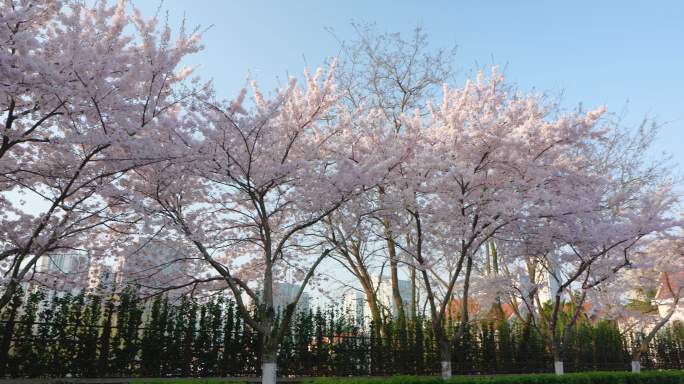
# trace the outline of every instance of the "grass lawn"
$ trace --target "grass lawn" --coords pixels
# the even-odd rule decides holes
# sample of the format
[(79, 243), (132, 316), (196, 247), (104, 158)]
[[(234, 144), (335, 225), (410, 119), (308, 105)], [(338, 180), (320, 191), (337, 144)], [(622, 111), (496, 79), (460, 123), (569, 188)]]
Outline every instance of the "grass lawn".
[[(436, 377), (417, 377), (409, 376), (375, 377), (335, 378), (304, 378), (298, 382), (311, 384), (378, 384), (382, 383), (395, 384), (525, 384), (657, 384), (684, 384), (684, 371), (653, 371), (634, 374), (627, 372), (595, 372), (569, 373), (562, 376), (558, 376), (551, 374), (531, 374), (484, 376), (456, 376), (446, 382)], [(252, 383), (259, 383), (258, 378), (253, 378), (243, 381), (232, 379), (210, 378), (212, 379), (135, 379), (129, 382), (134, 383), (201, 384)], [(293, 379), (287, 379), (288, 382), (297, 382)]]
[(421, 377), (401, 376), (385, 378), (355, 378), (343, 379), (321, 378), (312, 380), (312, 384), (377, 384), (381, 383), (398, 384), (506, 384), (629, 384), (684, 384), (684, 371), (651, 371), (638, 374), (627, 372), (593, 372), (571, 373), (560, 376), (552, 374), (529, 374), (482, 376), (456, 376), (446, 382), (436, 377)]

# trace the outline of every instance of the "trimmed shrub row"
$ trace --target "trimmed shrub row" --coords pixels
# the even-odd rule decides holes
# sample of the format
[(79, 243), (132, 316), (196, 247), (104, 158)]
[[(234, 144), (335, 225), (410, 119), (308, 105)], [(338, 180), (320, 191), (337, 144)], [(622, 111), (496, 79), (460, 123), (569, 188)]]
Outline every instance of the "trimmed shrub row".
[[(247, 327), (230, 298), (218, 297), (208, 302), (197, 302), (185, 297), (174, 300), (164, 297), (144, 302), (132, 288), (116, 296), (101, 297), (82, 294), (55, 296), (42, 291), (18, 292), (12, 303), (0, 311), (0, 377), (197, 377), (256, 376), (260, 374), (260, 337)], [(332, 377), (412, 375), (416, 377), (439, 375), (439, 355), (429, 320), (418, 315), (403, 326), (387, 317), (382, 324), (364, 329), (340, 309), (329, 308), (301, 312), (296, 315), (282, 342), (277, 371), (283, 376), (328, 376)], [(537, 331), (519, 321), (508, 322), (491, 319), (473, 323), (453, 349), (452, 367), (455, 375), (552, 373), (553, 362), (548, 350), (547, 330)], [(630, 352), (634, 347), (634, 336), (621, 333), (614, 323), (603, 321), (581, 321), (572, 329), (564, 354), (566, 372), (630, 370)], [(662, 329), (642, 358), (643, 370), (684, 369), (684, 326), (676, 324)]]

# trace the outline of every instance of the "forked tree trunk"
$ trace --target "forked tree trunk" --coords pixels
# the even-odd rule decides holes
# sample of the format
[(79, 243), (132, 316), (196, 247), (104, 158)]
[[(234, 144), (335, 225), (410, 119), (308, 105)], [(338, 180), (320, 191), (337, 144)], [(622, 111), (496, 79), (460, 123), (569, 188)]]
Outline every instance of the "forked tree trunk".
[(637, 348), (633, 351), (632, 356), (631, 368), (633, 373), (640, 373), (641, 369), (641, 365), (640, 362), (642, 354), (647, 352), (649, 343), (651, 342), (661, 328), (667, 324), (676, 311), (681, 295), (681, 291), (684, 287), (680, 287), (675, 291), (671, 283), (670, 278), (667, 273), (664, 273), (665, 283), (667, 288), (672, 295), (672, 302), (666, 315), (658, 321), (645, 337), (641, 339)]
[[(393, 301), (397, 311), (397, 321), (400, 328), (404, 328), (405, 324), (405, 315), (403, 302), (398, 285), (398, 264), (395, 239), (388, 220), (383, 220), (383, 230), (386, 240), (388, 256), (390, 263), (390, 276)], [(379, 187), (379, 193), (380, 205), (384, 207), (384, 197), (385, 193), (383, 188)]]
[(364, 285), (364, 292), (371, 314), (371, 319), (382, 335), (384, 335), (384, 331), (382, 325), (382, 319), (381, 319), (379, 306), (376, 295), (371, 286)]
[(415, 266), (411, 266), (411, 319), (414, 323), (417, 319), (418, 307), (417, 279), (416, 270)]
[(262, 366), (261, 364), (262, 372), (262, 384), (276, 384), (277, 378), (277, 352), (265, 352), (262, 358)]
[[(278, 347), (279, 344), (276, 336), (270, 333), (261, 332), (262, 343), (261, 346), (262, 358), (261, 362), (262, 376), (262, 384), (276, 384), (277, 378), (277, 369)], [(267, 320), (267, 329), (271, 330), (273, 323)], [(270, 313), (266, 313), (266, 317), (269, 317)]]
[(389, 258), (390, 258), (390, 273), (391, 285), (393, 300), (397, 313), (398, 326), (402, 329), (405, 327), (405, 313), (403, 299), (399, 288), (398, 269), (398, 264), (396, 252), (396, 246), (393, 239), (391, 237), (391, 231), (387, 230), (388, 237), (387, 241)]
[(4, 334), (0, 343), (0, 376), (5, 376), (7, 368), (9, 368), (10, 357), (9, 353), (12, 339), (14, 334), (15, 322), (18, 310), (21, 304), (21, 300), (17, 297), (13, 297), (13, 300), (10, 305), (10, 314), (8, 319), (5, 324)]
[(452, 362), (451, 364), (452, 359), (450, 346), (448, 340), (439, 340), (440, 353), (441, 367), (441, 375), (442, 379), (446, 380), (452, 377)]
[[(647, 338), (642, 339), (637, 347), (633, 352), (631, 358), (631, 373), (641, 373), (641, 364), (640, 362), (642, 354), (647, 351), (649, 342), (651, 341), (652, 337), (645, 336)], [(656, 326), (655, 332), (656, 331), (662, 327)]]
[(554, 357), (554, 373), (557, 375), (564, 375), (564, 364), (562, 360), (556, 360)]
[(560, 343), (557, 338), (557, 336), (552, 335), (551, 346), (552, 354), (554, 362), (554, 373), (557, 375), (564, 375), (564, 364), (561, 353), (561, 347)]

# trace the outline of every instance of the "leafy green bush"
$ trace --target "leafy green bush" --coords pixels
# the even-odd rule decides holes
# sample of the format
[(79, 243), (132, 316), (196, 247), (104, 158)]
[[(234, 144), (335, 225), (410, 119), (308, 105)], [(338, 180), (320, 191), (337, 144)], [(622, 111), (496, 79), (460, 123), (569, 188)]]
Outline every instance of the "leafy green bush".
[(636, 374), (628, 372), (595, 372), (573, 373), (558, 376), (551, 374), (534, 374), (487, 376), (457, 376), (445, 382), (436, 377), (422, 377), (398, 376), (383, 378), (357, 378), (343, 379), (323, 378), (311, 380), (312, 384), (436, 384), (446, 383), (451, 384), (684, 384), (684, 371), (653, 371)]

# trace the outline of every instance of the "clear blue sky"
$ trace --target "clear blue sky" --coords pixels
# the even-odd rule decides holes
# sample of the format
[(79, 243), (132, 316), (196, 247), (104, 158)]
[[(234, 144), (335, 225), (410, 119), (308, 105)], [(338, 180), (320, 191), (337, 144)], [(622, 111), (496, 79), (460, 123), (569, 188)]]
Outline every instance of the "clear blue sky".
[[(653, 118), (663, 125), (654, 152), (668, 152), (680, 166), (684, 164), (684, 1), (389, 1), (318, 1), (308, 0), (272, 1), (164, 0), (163, 9), (168, 11), (172, 25), (178, 25), (184, 14), (189, 25), (213, 26), (204, 35), (205, 50), (190, 60), (204, 78), (213, 78), (219, 95), (231, 98), (243, 86), (248, 73), (266, 88), (281, 84), (288, 74), (299, 75), (305, 66), (316, 67), (326, 58), (338, 54), (338, 45), (326, 28), (332, 28), (342, 39), (353, 39), (350, 21), (375, 22), (379, 31), (409, 33), (418, 24), (429, 34), (432, 47), (458, 45), (455, 68), (465, 75), (477, 68), (492, 64), (505, 66), (508, 80), (525, 90), (532, 88), (562, 97), (564, 106), (572, 107), (581, 102), (587, 106), (602, 104), (618, 114), (625, 114), (625, 123), (635, 125), (645, 117)], [(149, 17), (160, 4), (153, 0), (138, 0), (134, 3)]]

